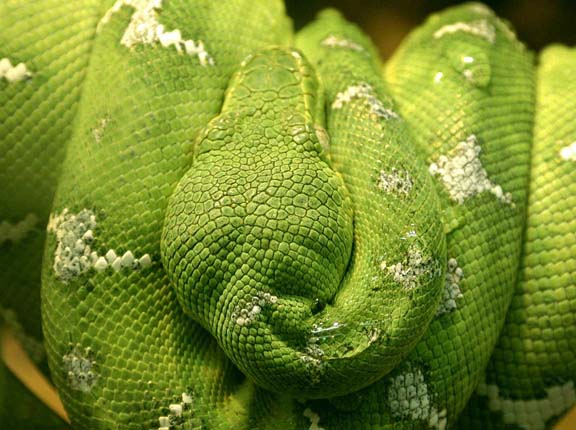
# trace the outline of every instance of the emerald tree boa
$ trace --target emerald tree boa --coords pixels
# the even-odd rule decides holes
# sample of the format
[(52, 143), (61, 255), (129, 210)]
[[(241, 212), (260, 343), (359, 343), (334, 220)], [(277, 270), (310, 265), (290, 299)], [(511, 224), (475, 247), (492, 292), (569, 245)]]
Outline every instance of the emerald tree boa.
[(0, 266), (2, 313), (45, 371), (45, 360), (75, 429), (348, 429), (547, 428), (576, 402), (575, 313), (576, 97), (576, 52), (563, 46), (549, 47), (537, 58), (518, 41), (510, 27), (480, 3), (466, 4), (435, 14), (409, 36), (384, 66), (369, 38), (335, 11), (326, 11), (296, 34), (280, 1), (136, 0), (62, 2), (45, 0), (1, 2), (0, 91)]

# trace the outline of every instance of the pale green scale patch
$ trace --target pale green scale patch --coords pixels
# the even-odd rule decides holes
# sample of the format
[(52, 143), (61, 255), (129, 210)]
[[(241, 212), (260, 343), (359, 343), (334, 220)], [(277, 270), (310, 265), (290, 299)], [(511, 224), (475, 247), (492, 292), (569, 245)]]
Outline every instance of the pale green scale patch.
[(68, 383), (71, 389), (85, 393), (90, 392), (97, 383), (99, 377), (96, 371), (96, 363), (94, 359), (92, 351), (89, 347), (81, 349), (79, 345), (74, 345), (70, 352), (63, 357), (63, 367), (66, 373)]
[(489, 18), (493, 22), (495, 26), (507, 39), (511, 41), (518, 42), (516, 35), (514, 31), (507, 22), (505, 22), (497, 17), (491, 9), (482, 3), (472, 3), (467, 5), (467, 8), (474, 13), (483, 18)]
[(386, 108), (382, 102), (376, 97), (374, 90), (370, 84), (363, 82), (357, 83), (359, 84), (349, 86), (343, 91), (337, 94), (332, 104), (332, 109), (342, 109), (346, 103), (350, 102), (354, 99), (363, 99), (369, 108), (371, 113), (379, 117), (386, 119), (397, 119), (400, 117), (393, 110)]
[(423, 373), (420, 369), (412, 369), (391, 378), (391, 383), (388, 389), (388, 404), (393, 415), (397, 417), (405, 418), (409, 418), (420, 421), (426, 421), (431, 429), (444, 430), (447, 424), (447, 411), (444, 409), (439, 412), (436, 407), (432, 405), (432, 396), (425, 381)]
[(562, 148), (559, 153), (561, 158), (564, 160), (569, 161), (576, 161), (576, 141), (574, 142), (573, 142), (569, 145)]
[(20, 221), (15, 223), (11, 223), (7, 221), (2, 221), (0, 224), (0, 245), (8, 241), (10, 241), (14, 243), (20, 241), (36, 228), (38, 223), (38, 219), (36, 215), (32, 213), (25, 215), (25, 218)]
[(102, 117), (104, 118), (99, 119), (96, 125), (91, 131), (93, 137), (96, 143), (99, 143), (102, 139), (106, 129), (110, 121), (110, 118), (106, 117)]
[(481, 152), (481, 148), (475, 135), (470, 135), (466, 140), (458, 143), (448, 156), (442, 155), (434, 162), (429, 167), (429, 172), (434, 176), (439, 177), (446, 189), (451, 199), (459, 204), (463, 204), (467, 199), (485, 191), (492, 193), (496, 198), (502, 202), (513, 206), (512, 197), (510, 193), (504, 192), (501, 186), (494, 183), (488, 178), (488, 174), (481, 162), (479, 156)]
[(407, 170), (400, 170), (394, 167), (389, 172), (382, 170), (379, 175), (377, 186), (385, 192), (388, 193), (394, 193), (402, 195), (408, 195), (412, 189), (414, 182), (411, 176)]
[(441, 83), (444, 77), (444, 73), (440, 71), (436, 73), (434, 77), (434, 83), (437, 84)]
[(488, 384), (484, 382), (480, 383), (477, 389), (477, 394), (488, 398), (488, 406), (491, 411), (502, 414), (502, 418), (505, 424), (513, 424), (518, 426), (527, 430), (543, 430), (547, 428), (546, 424), (549, 419), (560, 416), (566, 412), (576, 401), (576, 393), (573, 381), (569, 381), (564, 384), (551, 387), (546, 389), (546, 397), (542, 398), (524, 400), (508, 399), (500, 397), (499, 386)]
[(94, 232), (97, 225), (95, 214), (90, 210), (84, 209), (77, 214), (72, 213), (66, 208), (59, 214), (52, 214), (47, 227), (47, 231), (55, 234), (57, 243), (54, 256), (53, 269), (56, 277), (64, 282), (86, 273), (92, 268), (99, 272), (103, 271), (110, 267), (117, 272), (123, 269), (140, 269), (148, 267), (152, 262), (151, 257), (147, 253), (137, 259), (130, 250), (118, 256), (113, 249), (108, 250), (103, 257), (93, 250)]
[(193, 415), (193, 410), (192, 406), (193, 400), (191, 395), (185, 392), (181, 395), (181, 401), (176, 403), (170, 404), (167, 409), (167, 414), (159, 417), (158, 420), (159, 426), (158, 430), (172, 430), (188, 428), (189, 423)]
[(239, 326), (249, 326), (257, 317), (261, 312), (263, 307), (276, 304), (278, 299), (277, 296), (268, 293), (264, 293), (253, 296), (250, 300), (240, 299), (236, 305), (233, 313), (232, 314), (232, 318)]
[(334, 35), (330, 35), (324, 39), (321, 43), (322, 46), (333, 48), (338, 48), (349, 49), (361, 52), (365, 50), (361, 45), (349, 39), (342, 37)]
[(437, 262), (427, 255), (426, 256), (417, 245), (413, 244), (408, 249), (403, 261), (391, 264), (384, 260), (380, 263), (380, 269), (392, 277), (395, 282), (410, 290), (418, 287), (423, 284), (422, 277), (436, 277), (440, 271)]
[(162, 5), (162, 0), (117, 0), (115, 4), (109, 9), (101, 20), (98, 25), (98, 31), (100, 31), (103, 25), (109, 22), (113, 14), (117, 12), (124, 6), (128, 6), (134, 9), (130, 22), (121, 39), (121, 44), (129, 48), (139, 44), (149, 45), (150, 44), (159, 43), (164, 47), (169, 47), (173, 46), (178, 52), (186, 52), (186, 54), (193, 56), (197, 56), (201, 66), (214, 65), (214, 60), (206, 50), (203, 41), (186, 40), (182, 36), (180, 30), (176, 29), (171, 31), (166, 31), (164, 25), (160, 24), (157, 11), (161, 9)]
[(91, 246), (94, 239), (93, 232), (96, 226), (96, 218), (92, 211), (85, 209), (77, 214), (70, 213), (68, 209), (64, 209), (60, 214), (56, 215), (52, 214), (48, 222), (47, 231), (55, 234), (57, 242), (54, 258), (53, 269), (57, 278), (67, 281), (88, 271), (97, 260), (96, 255), (92, 250)]
[(436, 316), (442, 315), (454, 311), (457, 307), (456, 299), (463, 297), (460, 287), (460, 283), (464, 275), (462, 268), (458, 266), (458, 261), (454, 258), (449, 258), (447, 269), (445, 276), (445, 288)]
[(469, 22), (459, 22), (452, 24), (444, 25), (434, 32), (433, 37), (438, 39), (450, 34), (461, 32), (467, 33), (476, 36), (486, 39), (489, 43), (494, 43), (496, 38), (496, 32), (494, 27), (486, 18)]
[(320, 377), (322, 373), (323, 369), (323, 364), (322, 357), (324, 353), (319, 347), (314, 345), (306, 347), (305, 354), (301, 355), (300, 359), (304, 366), (308, 369), (312, 383), (316, 383), (320, 382)]
[(2, 58), (0, 61), (0, 79), (4, 79), (11, 83), (23, 81), (32, 77), (33, 75), (31, 71), (27, 67), (24, 63), (19, 63), (15, 66), (13, 66), (11, 61), (7, 58)]

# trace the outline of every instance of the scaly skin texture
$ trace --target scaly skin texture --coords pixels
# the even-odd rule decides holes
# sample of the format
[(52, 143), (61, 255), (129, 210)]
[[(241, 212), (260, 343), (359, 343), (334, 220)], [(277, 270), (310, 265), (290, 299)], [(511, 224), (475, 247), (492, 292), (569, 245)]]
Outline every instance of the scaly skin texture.
[[(576, 153), (569, 80), (576, 61), (573, 50), (553, 47), (544, 54), (537, 87), (533, 58), (506, 26), (481, 4), (462, 5), (432, 17), (406, 40), (385, 68), (384, 78), (372, 42), (335, 12), (328, 11), (294, 37), (280, 1), (71, 1), (61, 14), (76, 23), (67, 33), (59, 21), (33, 31), (29, 45), (3, 44), (0, 57), (28, 67), (0, 77), (0, 101), (10, 109), (0, 112), (0, 150), (8, 154), (2, 194), (8, 208), (0, 235), (0, 263), (9, 286), (0, 297), (4, 309), (14, 309), (24, 332), (34, 335), (34, 314), (17, 307), (10, 291), (21, 285), (35, 286), (37, 254), (47, 230), (42, 278), (42, 314), (45, 343), (53, 379), (76, 429), (443, 429), (453, 426), (546, 428), (574, 402), (574, 229), (572, 217)], [(11, 32), (35, 21), (21, 17), (34, 6), (5, 2), (3, 19)], [(457, 418), (478, 385), (478, 390), (458, 424)], [(45, 33), (59, 36), (52, 45), (42, 40)], [(33, 7), (55, 9), (50, 0)], [(52, 148), (44, 157), (35, 146)], [(38, 127), (25, 127), (27, 115)], [(19, 281), (23, 269), (30, 281)]]
[[(409, 144), (397, 127), (389, 126), (398, 139), (386, 147), (373, 135), (384, 118), (366, 116), (367, 106), (360, 100), (347, 106), (335, 120), (329, 115), (332, 140), (330, 147), (339, 176), (328, 164), (320, 140), (325, 132), (317, 114), (318, 85), (311, 67), (298, 51), (268, 50), (251, 56), (232, 80), (220, 115), (207, 126), (197, 145), (194, 162), (177, 187), (166, 214), (162, 248), (164, 264), (176, 285), (177, 293), (186, 310), (215, 336), (230, 359), (262, 387), (303, 397), (318, 398), (334, 397), (360, 389), (389, 372), (421, 336), (436, 311), (443, 282), (444, 240), (436, 202), (424, 166), (401, 166), (413, 183), (407, 193), (388, 191), (378, 188), (379, 169), (391, 169), (400, 159), (379, 159), (388, 152), (400, 153), (400, 148)], [(410, 286), (383, 274), (383, 263), (413, 258), (412, 253), (422, 259), (423, 272)], [(338, 148), (354, 144), (368, 159), (341, 155)], [(395, 223), (377, 223), (371, 216), (395, 213)], [(365, 119), (361, 129), (346, 136), (345, 131), (357, 118)], [(401, 241), (411, 229), (424, 231), (415, 239)], [(353, 232), (356, 246), (350, 259)], [(370, 70), (377, 83), (377, 67)]]
[[(48, 373), (48, 365), (42, 342), (40, 303), (40, 270), (47, 224), (67, 144), (71, 135), (90, 54), (95, 26), (100, 16), (99, 1), (63, 2), (56, 0), (0, 1), (0, 59), (8, 58), (14, 66), (21, 62), (26, 64), (34, 78), (23, 82), (8, 83), (4, 77), (0, 79), (0, 198), (0, 317), (16, 334), (33, 360), (44, 372)], [(4, 378), (6, 391), (12, 393), (4, 399), (9, 405), (0, 408), (0, 421), (6, 426), (40, 428), (62, 428), (64, 423), (47, 412), (10, 374)]]
[[(159, 417), (168, 416), (169, 405), (184, 403), (186, 409), (179, 418), (191, 427), (228, 428), (242, 425), (244, 412), (235, 412), (236, 397), (250, 392), (250, 387), (244, 388), (245, 377), (234, 368), (208, 333), (183, 314), (160, 262), (160, 238), (167, 200), (189, 164), (194, 137), (219, 110), (230, 75), (246, 55), (261, 47), (289, 42), (289, 26), (279, 2), (231, 1), (221, 5), (208, 1), (168, 2), (157, 10), (143, 8), (144, 22), (157, 21), (168, 31), (180, 29), (183, 40), (206, 41), (205, 51), (213, 58), (214, 65), (202, 65), (199, 56), (178, 51), (175, 46), (163, 47), (159, 42), (145, 43), (145, 34), (131, 47), (121, 43), (132, 19), (139, 23), (138, 9), (127, 5), (106, 16), (114, 2), (102, 4), (100, 25), (95, 40), (77, 118), (52, 211), (53, 218), (46, 246), (42, 296), (44, 331), (53, 377), (75, 428), (158, 428)], [(79, 257), (94, 252), (103, 257), (112, 249), (121, 257), (130, 251), (137, 260), (147, 255), (150, 262), (134, 270), (132, 265), (124, 265), (117, 271), (110, 267), (103, 271), (78, 272), (84, 263)], [(65, 244), (81, 241), (84, 245), (76, 259), (68, 256)], [(181, 398), (183, 392), (193, 399), (193, 408)], [(57, 254), (62, 265), (55, 269)], [(94, 239), (84, 235), (91, 229)]]
[[(445, 411), (448, 421), (452, 421), (462, 408), (485, 368), (503, 323), (505, 311), (511, 301), (521, 248), (521, 238), (525, 214), (534, 107), (534, 73), (531, 54), (506, 31), (504, 24), (483, 8), (464, 7), (449, 10), (442, 14), (430, 17), (425, 25), (411, 35), (386, 66), (386, 78), (405, 118), (412, 126), (443, 202), (447, 234), (448, 258), (455, 260), (462, 271), (459, 287), (462, 297), (456, 298), (457, 310), (441, 314), (431, 325), (421, 349), (417, 347), (411, 359), (428, 370), (427, 383), (437, 394), (435, 402), (437, 411)], [(449, 349), (440, 351), (437, 344), (450, 343)], [(465, 31), (460, 28), (473, 28), (479, 31)], [(480, 175), (483, 169), (488, 178)]]
[(576, 348), (574, 302), (576, 291), (574, 276), (576, 269), (576, 246), (574, 210), (576, 203), (576, 176), (574, 148), (570, 149), (576, 134), (576, 122), (571, 118), (576, 108), (576, 83), (567, 77), (576, 74), (576, 50), (552, 45), (541, 54), (538, 69), (537, 104), (531, 165), (531, 177), (523, 253), (516, 287), (503, 330), (481, 384), (462, 415), (459, 423), (462, 428), (521, 428), (542, 429), (575, 401), (574, 376), (576, 372)]

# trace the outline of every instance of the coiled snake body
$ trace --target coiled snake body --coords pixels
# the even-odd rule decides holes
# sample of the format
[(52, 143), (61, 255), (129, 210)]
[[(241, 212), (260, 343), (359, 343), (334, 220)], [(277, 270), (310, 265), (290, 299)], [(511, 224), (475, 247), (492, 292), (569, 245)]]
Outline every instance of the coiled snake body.
[(218, 429), (546, 428), (574, 403), (576, 274), (574, 223), (576, 141), (575, 92), (576, 53), (565, 47), (551, 47), (541, 55), (537, 72), (532, 57), (506, 25), (481, 4), (466, 4), (435, 15), (410, 35), (383, 70), (367, 36), (330, 10), (294, 36), (280, 1), (137, 0), (60, 2), (48, 0), (30, 3), (6, 1), (0, 7), (2, 33), (0, 179), (2, 184), (0, 236), (4, 315), (11, 307), (30, 333), (39, 333), (38, 321), (24, 315), (14, 292), (37, 285), (43, 242), (42, 313), (44, 339), (51, 373), (75, 428)]

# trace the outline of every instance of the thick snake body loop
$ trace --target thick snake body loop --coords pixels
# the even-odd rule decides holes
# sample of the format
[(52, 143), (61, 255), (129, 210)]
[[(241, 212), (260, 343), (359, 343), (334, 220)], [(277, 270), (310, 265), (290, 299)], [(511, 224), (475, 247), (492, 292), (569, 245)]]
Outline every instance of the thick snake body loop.
[[(413, 360), (425, 360), (432, 369), (430, 384), (447, 395), (438, 410), (446, 409), (449, 421), (464, 405), (469, 393), (485, 367), (504, 321), (505, 310), (510, 303), (517, 274), (525, 215), (534, 108), (534, 73), (531, 56), (490, 11), (470, 7), (450, 10), (441, 15), (431, 17), (424, 26), (412, 34), (387, 65), (386, 76), (405, 118), (412, 126), (443, 200), (447, 231), (448, 259), (454, 259), (463, 272), (459, 285), (463, 297), (457, 300), (457, 311), (441, 314), (427, 333), (426, 345), (437, 343), (433, 339), (450, 339), (451, 348), (440, 356), (432, 350), (415, 352)], [(457, 23), (465, 23), (478, 31), (459, 31)]]
[[(240, 424), (234, 421), (226, 425), (228, 412), (235, 418), (234, 400), (229, 393), (239, 390), (244, 378), (230, 363), (208, 334), (183, 314), (167, 277), (161, 267), (159, 245), (167, 200), (190, 160), (195, 135), (218, 111), (231, 73), (244, 57), (257, 48), (286, 42), (288, 27), (279, 2), (228, 2), (220, 6), (211, 1), (201, 1), (187, 9), (177, 2), (168, 2), (159, 12), (147, 8), (145, 18), (166, 25), (166, 31), (182, 29), (184, 40), (211, 40), (204, 48), (214, 59), (214, 65), (201, 66), (198, 56), (178, 52), (175, 46), (164, 48), (157, 42), (146, 44), (145, 34), (130, 48), (121, 42), (132, 21), (139, 19), (137, 7), (125, 5), (112, 14), (107, 14), (112, 4), (103, 5), (98, 16), (110, 18), (100, 24), (92, 49), (91, 64), (84, 83), (81, 103), (52, 211), (43, 277), (43, 313), (48, 352), (57, 386), (71, 388), (61, 395), (76, 428), (156, 428), (170, 405), (184, 403), (186, 409), (181, 418), (196, 428), (209, 421), (211, 427), (231, 428)], [(70, 244), (79, 248), (78, 254), (69, 255), (66, 248)], [(255, 24), (246, 30), (243, 23), (251, 19)], [(241, 35), (234, 40), (225, 34)], [(195, 402), (192, 410), (188, 398)]]
[[(323, 150), (314, 129), (317, 85), (314, 73), (297, 52), (276, 49), (254, 54), (232, 80), (220, 115), (208, 125), (197, 145), (194, 162), (175, 190), (167, 212), (163, 240), (163, 263), (175, 282), (180, 300), (193, 316), (216, 337), (226, 353), (242, 370), (270, 389), (292, 383), (297, 390), (307, 386), (314, 372), (312, 354), (290, 354), (289, 347), (306, 349), (306, 340), (313, 327), (302, 322), (311, 318), (315, 302), (326, 303), (334, 295), (347, 264), (352, 245), (352, 205), (342, 180), (319, 158)], [(281, 350), (281, 343), (286, 343), (286, 351)]]
[(514, 295), (506, 316), (505, 323), (483, 379), (459, 420), (458, 425), (462, 428), (481, 428), (488, 425), (494, 428), (546, 428), (575, 402), (574, 377), (576, 370), (576, 352), (574, 318), (575, 277), (575, 238), (576, 176), (573, 137), (576, 132), (576, 121), (570, 120), (576, 108), (575, 98), (576, 86), (574, 81), (566, 78), (576, 72), (576, 57), (574, 49), (552, 45), (541, 54), (536, 93), (537, 98), (531, 162), (530, 182), (524, 243)]
[[(31, 337), (40, 338), (39, 318), (16, 291), (32, 291), (37, 284), (43, 243), (42, 318), (44, 342), (53, 380), (76, 429), (344, 429), (546, 428), (576, 401), (575, 239), (574, 232), (576, 125), (574, 121), (576, 54), (566, 47), (546, 49), (536, 75), (533, 58), (506, 24), (481, 4), (466, 4), (435, 15), (411, 34), (383, 69), (368, 38), (334, 11), (327, 11), (294, 36), (281, 1), (137, 0), (57, 2), (0, 2), (0, 184), (0, 250), (1, 314), (31, 352), (38, 351)], [(40, 21), (30, 17), (33, 9), (47, 12)]]
[[(323, 125), (315, 114), (318, 89), (312, 69), (297, 51), (269, 50), (251, 56), (231, 82), (221, 114), (210, 123), (197, 144), (195, 161), (176, 189), (166, 215), (163, 244), (163, 263), (176, 282), (179, 299), (194, 317), (215, 336), (231, 360), (262, 387), (306, 397), (335, 397), (364, 387), (387, 373), (419, 339), (436, 311), (443, 282), (443, 232), (425, 167), (409, 159), (407, 134), (397, 130), (387, 146), (376, 131), (386, 119), (365, 114), (372, 108), (360, 99), (343, 108), (339, 118), (328, 109), (329, 127), (334, 137), (330, 145), (336, 167), (344, 180), (329, 167), (320, 141)], [(383, 157), (400, 154), (394, 161), (398, 169), (411, 181), (405, 191), (383, 189), (378, 180), (392, 161)], [(407, 275), (385, 265), (406, 264), (419, 258), (418, 273)], [(359, 73), (357, 79), (379, 81), (378, 67), (367, 67), (369, 73)], [(361, 118), (363, 128), (344, 134), (349, 121)], [(394, 222), (390, 224), (371, 217), (376, 213), (386, 219), (386, 212)], [(328, 63), (333, 67), (342, 67), (336, 58)], [(340, 155), (355, 145), (355, 154)], [(353, 231), (355, 247), (349, 264)], [(342, 86), (341, 75), (334, 79)]]

